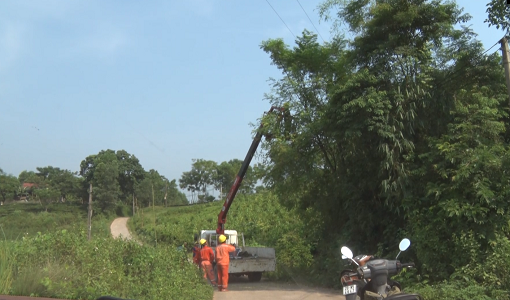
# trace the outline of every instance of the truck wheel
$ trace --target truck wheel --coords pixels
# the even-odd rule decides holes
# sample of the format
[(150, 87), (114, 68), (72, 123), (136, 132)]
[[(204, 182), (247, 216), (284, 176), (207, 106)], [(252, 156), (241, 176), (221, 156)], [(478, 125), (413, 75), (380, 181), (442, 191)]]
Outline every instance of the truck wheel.
[(261, 280), (262, 274), (262, 272), (252, 272), (254, 273), (249, 273), (248, 275), (249, 281), (253, 282), (257, 282)]

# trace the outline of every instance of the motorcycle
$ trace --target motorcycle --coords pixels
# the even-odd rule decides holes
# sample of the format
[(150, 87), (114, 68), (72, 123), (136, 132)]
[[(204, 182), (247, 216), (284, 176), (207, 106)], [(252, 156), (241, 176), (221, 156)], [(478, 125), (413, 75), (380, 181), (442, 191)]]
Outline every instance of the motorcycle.
[[(345, 295), (347, 300), (356, 300), (361, 297), (358, 296), (367, 283), (368, 282), (360, 277), (355, 269), (346, 269), (341, 272), (340, 276), (340, 280), (343, 287), (343, 295)], [(352, 261), (348, 261), (346, 265), (352, 265), (356, 267), (365, 265), (366, 261), (372, 258), (372, 256), (364, 255), (359, 255), (354, 257)], [(342, 259), (347, 260), (349, 259), (346, 256), (342, 254)]]
[(358, 299), (363, 300), (375, 299), (379, 300), (383, 299), (392, 300), (424, 300), (419, 294), (409, 294), (403, 293), (401, 285), (397, 282), (392, 280), (390, 277), (398, 274), (402, 269), (414, 267), (414, 263), (402, 263), (398, 260), (398, 256), (409, 248), (410, 244), (410, 240), (406, 238), (400, 242), (399, 247), (400, 251), (395, 260), (377, 259), (372, 256), (360, 255), (354, 257), (352, 251), (347, 247), (341, 247), (342, 259), (348, 259), (357, 266), (356, 270), (349, 269), (341, 272), (341, 280), (343, 287), (343, 293), (347, 300), (354, 300)]

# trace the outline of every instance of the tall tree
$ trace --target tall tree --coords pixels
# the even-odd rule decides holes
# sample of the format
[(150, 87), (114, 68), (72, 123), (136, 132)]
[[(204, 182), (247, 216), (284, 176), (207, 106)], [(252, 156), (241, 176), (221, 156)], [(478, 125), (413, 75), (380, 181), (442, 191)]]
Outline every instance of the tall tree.
[[(94, 163), (93, 176), (91, 181), (93, 184), (93, 191), (94, 203), (97, 203), (100, 208), (104, 211), (112, 210), (119, 199), (121, 192), (118, 179), (119, 177), (119, 164), (116, 156), (113, 151), (107, 151), (95, 157), (94, 156), (93, 165)], [(85, 172), (84, 175), (89, 175), (89, 172)]]
[[(221, 191), (220, 198), (224, 197), (229, 191), (232, 186), (239, 171), (243, 162), (238, 159), (232, 159), (234, 160), (225, 161), (217, 165), (215, 175), (213, 180), (214, 184), (216, 190)], [(248, 166), (248, 169), (243, 180), (239, 189), (239, 192), (244, 193), (252, 193), (254, 189), (257, 182), (257, 179), (251, 166)]]
[(122, 200), (126, 204), (131, 202), (132, 196), (135, 190), (135, 185), (143, 180), (145, 172), (138, 160), (135, 156), (128, 153), (124, 150), (120, 150), (116, 152), (113, 150), (110, 149), (101, 151), (97, 154), (86, 157), (80, 164), (80, 175), (84, 177), (87, 182), (91, 182), (94, 178), (97, 167), (97, 161), (102, 159), (104, 157), (108, 157), (108, 161), (115, 156), (116, 166), (118, 173), (117, 178), (120, 191), (119, 200)]
[[(293, 49), (284, 44), (282, 39), (269, 40), (262, 43), (261, 48), (270, 55), (273, 62), (284, 74), (284, 78), (278, 81), (273, 80), (273, 92), (265, 96), (274, 106), (284, 107), (292, 114), (291, 124), (285, 124), (285, 120), (276, 115), (269, 115), (263, 118), (264, 128), (271, 138), (265, 140), (263, 147), (266, 152), (267, 172), (264, 181), (277, 192), (282, 202), (292, 207), (297, 205), (304, 208), (311, 206), (329, 211), (335, 211), (335, 206), (328, 204), (326, 199), (335, 200), (338, 194), (331, 190), (335, 185), (331, 185), (328, 180), (334, 181), (335, 173), (340, 164), (335, 141), (328, 132), (325, 122), (329, 96), (336, 87), (335, 83), (341, 83), (349, 74), (344, 57), (346, 43), (340, 36), (331, 42), (321, 46), (317, 41), (317, 36), (305, 30), (302, 35), (296, 39), (296, 45)], [(323, 201), (315, 201), (318, 197)]]
[[(398, 242), (396, 232), (407, 231), (418, 239), (415, 255), (428, 268), (426, 273), (434, 279), (445, 279), (466, 262), (455, 258), (468, 250), (468, 245), (455, 243), (461, 236), (474, 235), (473, 244), (485, 250), (494, 240), (483, 233), (497, 232), (507, 220), (507, 207), (498, 195), (506, 195), (507, 177), (503, 171), (506, 165), (507, 147), (503, 125), (507, 117), (503, 111), (504, 77), (496, 55), (485, 56), (473, 32), (465, 27), (455, 28), (469, 19), (455, 3), (423, 0), (328, 0), (319, 9), (324, 18), (334, 10), (337, 23), (346, 23), (355, 36), (346, 46), (340, 35), (332, 43), (319, 44), (315, 35), (305, 31), (297, 40), (293, 50), (278, 40), (263, 41), (262, 49), (270, 54), (273, 63), (285, 73), (283, 79), (273, 82), (273, 92), (266, 97), (274, 105), (286, 105), (292, 113), (291, 127), (276, 116), (263, 117), (264, 129), (273, 136), (263, 143), (268, 166), (265, 182), (277, 192), (281, 201), (291, 207), (300, 207), (313, 225), (323, 229), (323, 238), (335, 233), (327, 228), (343, 228), (342, 238), (364, 251), (375, 252)], [(463, 224), (463, 229), (459, 227), (429, 226), (433, 221), (448, 224)], [(446, 174), (455, 175), (455, 182), (449, 181)], [(432, 237), (441, 237), (440, 244)], [(416, 227), (413, 219), (421, 220)], [(445, 249), (455, 249), (455, 254)], [(316, 252), (327, 251), (324, 247)]]
[(24, 170), (19, 174), (18, 179), (20, 182), (22, 184), (26, 182), (29, 183), (37, 183), (41, 181), (41, 178), (37, 176), (35, 172), (34, 171), (30, 171)]
[(60, 168), (56, 168), (51, 166), (46, 166), (48, 167), (38, 167), (36, 168), (37, 172), (36, 175), (42, 178), (42, 180), (50, 180), (50, 178), (55, 176), (61, 172)]
[(201, 159), (193, 159), (192, 168), (190, 172), (184, 172), (179, 180), (179, 184), (180, 188), (185, 189), (193, 193), (193, 197), (198, 192), (197, 196), (207, 197), (209, 193), (209, 187), (214, 185), (214, 180), (216, 176), (216, 171), (217, 163), (213, 161)]
[(510, 29), (510, 6), (504, 1), (496, 0), (492, 0), (486, 5), (487, 9), (486, 11), (488, 15), (485, 21), (490, 26), (494, 26), (498, 29), (504, 30), (508, 33)]
[(2, 203), (8, 200), (12, 200), (15, 196), (20, 186), (19, 180), (14, 176), (6, 173), (0, 168), (0, 195), (2, 198)]
[(135, 194), (137, 198), (138, 203), (145, 207), (151, 206), (153, 202), (152, 198), (153, 196), (153, 190), (154, 192), (154, 201), (156, 205), (160, 205), (164, 204), (164, 199), (166, 190), (168, 185), (168, 181), (165, 177), (161, 175), (155, 170), (151, 169), (144, 175), (144, 179), (139, 183), (135, 185)]
[(118, 150), (116, 153), (119, 164), (119, 182), (120, 186), (125, 202), (129, 202), (130, 197), (131, 197), (135, 190), (135, 185), (140, 182), (144, 179), (145, 171), (141, 165), (138, 159), (133, 155), (128, 153), (124, 150)]
[(41, 167), (35, 168), (39, 171), (35, 174), (40, 177), (45, 186), (48, 186), (55, 190), (59, 191), (60, 195), (60, 199), (63, 203), (67, 199), (69, 195), (73, 195), (79, 198), (79, 178), (75, 176), (77, 174), (69, 170), (64, 170), (50, 166), (45, 167)]
[(35, 190), (34, 193), (37, 198), (44, 207), (46, 211), (47, 211), (49, 204), (53, 202), (58, 200), (60, 196), (60, 191), (57, 190), (51, 187), (46, 187), (44, 188), (40, 188)]
[(189, 204), (189, 202), (185, 194), (180, 191), (179, 190), (175, 179), (173, 179), (173, 180), (169, 182), (167, 187), (165, 188), (169, 188), (166, 191), (168, 204), (169, 206), (176, 205), (184, 205)]

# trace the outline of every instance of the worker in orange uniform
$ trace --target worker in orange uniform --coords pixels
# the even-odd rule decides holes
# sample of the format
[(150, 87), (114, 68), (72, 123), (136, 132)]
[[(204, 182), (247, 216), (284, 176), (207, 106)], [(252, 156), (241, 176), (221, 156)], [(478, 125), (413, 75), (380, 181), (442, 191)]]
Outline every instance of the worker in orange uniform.
[(197, 265), (198, 266), (200, 266), (200, 254), (201, 248), (200, 250), (199, 242), (195, 242), (195, 244), (193, 248), (192, 247), (193, 259), (193, 263)]
[(221, 234), (218, 239), (220, 245), (216, 247), (216, 260), (218, 276), (218, 290), (223, 292), (227, 292), (228, 282), (228, 278), (229, 278), (228, 274), (229, 260), (230, 260), (229, 255), (230, 252), (235, 252), (235, 246), (226, 244), (226, 236)]
[(209, 247), (206, 240), (201, 238), (200, 243), (202, 247), (199, 254), (200, 258), (200, 266), (202, 269), (204, 273), (204, 277), (205, 279), (209, 279), (212, 285), (216, 287), (216, 282), (215, 275), (213, 271), (214, 255), (213, 249)]

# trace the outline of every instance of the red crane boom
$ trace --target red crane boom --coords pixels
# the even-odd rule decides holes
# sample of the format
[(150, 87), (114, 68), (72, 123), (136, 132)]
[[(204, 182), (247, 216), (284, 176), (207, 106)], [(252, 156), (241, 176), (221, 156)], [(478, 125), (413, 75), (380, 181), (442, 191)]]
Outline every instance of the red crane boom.
[[(218, 222), (216, 230), (217, 234), (224, 234), (224, 226), (226, 222), (226, 218), (230, 207), (236, 195), (240, 185), (242, 182), (252, 159), (259, 145), (263, 135), (262, 131), (260, 129), (264, 126), (261, 124), (244, 160), (233, 184), (228, 194), (220, 212), (218, 216)], [(269, 111), (264, 114), (268, 114), (276, 110), (283, 112), (284, 108), (272, 106)]]

